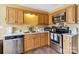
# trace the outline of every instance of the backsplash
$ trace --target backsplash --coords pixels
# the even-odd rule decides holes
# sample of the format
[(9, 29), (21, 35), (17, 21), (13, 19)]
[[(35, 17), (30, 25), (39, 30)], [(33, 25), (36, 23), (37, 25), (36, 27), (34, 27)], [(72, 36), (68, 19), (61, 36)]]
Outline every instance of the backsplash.
[(67, 25), (72, 32), (73, 33), (79, 33), (79, 24), (67, 24), (65, 22), (65, 25)]
[[(28, 32), (29, 31), (29, 27), (33, 27), (33, 30), (36, 31), (37, 29), (38, 31), (40, 30), (43, 31), (43, 28), (47, 26), (30, 26), (30, 25), (8, 25), (6, 26), (6, 29), (10, 27), (12, 27), (13, 28), (13, 32)], [(6, 32), (7, 32), (7, 29)], [(38, 29), (39, 29), (39, 30)]]

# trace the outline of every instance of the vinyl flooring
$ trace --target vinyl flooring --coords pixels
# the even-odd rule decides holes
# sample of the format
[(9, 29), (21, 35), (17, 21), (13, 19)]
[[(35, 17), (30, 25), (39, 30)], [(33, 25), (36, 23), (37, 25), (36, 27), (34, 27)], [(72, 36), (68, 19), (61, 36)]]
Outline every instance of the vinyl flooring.
[(60, 54), (53, 49), (50, 47), (46, 46), (44, 47), (39, 48), (32, 50), (31, 50), (25, 53), (26, 54)]

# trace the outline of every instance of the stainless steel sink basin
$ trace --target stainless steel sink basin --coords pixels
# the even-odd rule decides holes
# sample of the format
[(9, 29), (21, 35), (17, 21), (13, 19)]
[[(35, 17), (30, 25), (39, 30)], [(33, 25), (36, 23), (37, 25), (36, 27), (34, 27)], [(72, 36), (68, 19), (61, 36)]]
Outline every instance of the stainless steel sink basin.
[(23, 32), (26, 33), (35, 33), (37, 31), (31, 31), (29, 32)]

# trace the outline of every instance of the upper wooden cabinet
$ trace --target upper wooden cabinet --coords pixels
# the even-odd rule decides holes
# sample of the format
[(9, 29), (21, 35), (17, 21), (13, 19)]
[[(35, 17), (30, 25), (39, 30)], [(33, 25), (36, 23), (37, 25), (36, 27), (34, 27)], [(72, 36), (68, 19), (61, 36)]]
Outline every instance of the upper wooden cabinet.
[(18, 9), (16, 11), (17, 17), (16, 15), (17, 19), (17, 24), (23, 24), (23, 20), (24, 22), (23, 17), (23, 10), (19, 9)]
[(44, 17), (45, 21), (44, 19), (44, 24), (47, 25), (49, 24), (49, 17), (50, 16), (46, 15)]
[(7, 19), (6, 20), (8, 24), (15, 24), (16, 22), (16, 10), (13, 8), (11, 8), (7, 7), (6, 12), (6, 17)]
[[(54, 12), (50, 14), (49, 15), (49, 23), (52, 24), (53, 24), (52, 20), (52, 16), (56, 16), (60, 14), (65, 12), (66, 14), (66, 21), (64, 22), (71, 24), (77, 23), (77, 5), (70, 5), (66, 7), (65, 6), (59, 9), (58, 9)], [(64, 9), (64, 7), (65, 7), (65, 8)]]
[(38, 17), (38, 25), (48, 25), (49, 23), (49, 17), (50, 16), (46, 15), (39, 14)]
[(76, 23), (77, 21), (77, 6), (75, 5), (73, 5), (69, 7), (66, 9), (66, 22), (69, 23)]
[(7, 7), (6, 12), (6, 20), (8, 24), (23, 24), (23, 10), (10, 7)]
[[(9, 7), (7, 7), (6, 10), (6, 23), (9, 24), (20, 24), (33, 25), (48, 25), (49, 23), (49, 18), (48, 14), (39, 13), (35, 13), (28, 10), (27, 9), (25, 13), (25, 10), (17, 8)], [(31, 15), (26, 15), (29, 14)]]

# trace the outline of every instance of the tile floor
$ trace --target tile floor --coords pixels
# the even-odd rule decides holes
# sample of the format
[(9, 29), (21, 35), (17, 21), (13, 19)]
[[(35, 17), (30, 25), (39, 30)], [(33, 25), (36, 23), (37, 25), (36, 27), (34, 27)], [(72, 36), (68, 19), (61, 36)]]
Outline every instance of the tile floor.
[(26, 52), (26, 54), (60, 54), (53, 49), (49, 47), (45, 46), (46, 47), (43, 47), (36, 49)]

